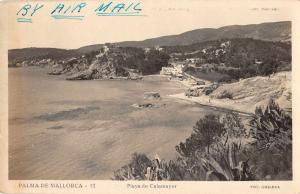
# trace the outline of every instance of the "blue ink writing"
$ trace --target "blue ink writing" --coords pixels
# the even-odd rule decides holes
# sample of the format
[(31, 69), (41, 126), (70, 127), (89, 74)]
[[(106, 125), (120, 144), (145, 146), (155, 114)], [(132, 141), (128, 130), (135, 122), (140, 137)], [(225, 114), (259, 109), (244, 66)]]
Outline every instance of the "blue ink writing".
[[(100, 3), (94, 11), (97, 16), (146, 16), (141, 14), (143, 10), (141, 3), (132, 1), (133, 2), (121, 1), (117, 2), (108, 0), (108, 1)], [(57, 20), (68, 19), (77, 20), (81, 20), (85, 17), (83, 13), (87, 6), (87, 3), (83, 2), (70, 3), (70, 2), (66, 3), (62, 3), (58, 2), (50, 11), (50, 16)], [(27, 3), (17, 10), (17, 22), (23, 22), (32, 23), (32, 18), (40, 12), (44, 6), (44, 4), (32, 3)]]
[(128, 4), (122, 3), (114, 3), (111, 1), (107, 3), (102, 3), (97, 7), (99, 8), (95, 9), (96, 15), (101, 16), (144, 16), (140, 13), (142, 13), (141, 3), (139, 2), (132, 2)]
[(28, 12), (28, 11), (31, 7), (31, 5), (29, 4), (27, 4), (23, 6), (17, 13), (18, 16), (20, 12), (22, 16), (26, 16)]
[(111, 6), (112, 2), (108, 3), (106, 6), (104, 3), (99, 6), (99, 7), (94, 11), (99, 13), (102, 12), (106, 12), (107, 9)]
[(142, 11), (141, 7), (140, 9), (139, 7), (140, 3), (138, 3), (132, 8), (136, 11)]
[(64, 4), (61, 4), (61, 3), (57, 5), (56, 8), (50, 13), (52, 14), (58, 11), (59, 14), (63, 9), (64, 8)]
[(115, 12), (116, 8), (118, 13), (119, 12), (120, 12), (121, 9), (124, 9), (125, 5), (124, 3), (120, 3), (115, 6), (114, 7), (112, 10), (112, 12)]
[[(27, 4), (23, 6), (17, 13), (18, 16), (21, 12), (21, 14), (22, 16), (26, 16), (32, 7), (30, 4)], [(33, 12), (29, 15), (32, 16), (36, 13), (36, 11), (40, 9), (45, 5), (40, 5), (39, 7), (39, 4), (36, 4), (32, 11)]]
[(36, 8), (34, 8), (32, 13), (31, 16), (33, 16), (37, 10), (41, 9), (44, 5), (37, 6), (39, 5), (37, 3), (35, 7)]
[(87, 5), (86, 3), (82, 2), (82, 3), (70, 5), (66, 5), (62, 3), (60, 3), (52, 10), (51, 15), (53, 18), (58, 20), (65, 19), (82, 20), (84, 16), (83, 15), (79, 15), (82, 11)]
[(20, 15), (24, 17), (21, 17), (17, 18), (17, 22), (23, 22), (32, 23), (32, 18), (25, 18), (28, 17), (33, 17), (38, 11), (39, 10), (43, 7), (45, 6), (43, 4), (39, 5), (40, 4), (35, 4), (34, 8), (31, 4), (25, 4), (17, 13), (16, 15), (18, 16)]
[(77, 10), (78, 13), (80, 13), (81, 9), (85, 7), (86, 5), (86, 3), (81, 3), (77, 5), (72, 11), (72, 13)]

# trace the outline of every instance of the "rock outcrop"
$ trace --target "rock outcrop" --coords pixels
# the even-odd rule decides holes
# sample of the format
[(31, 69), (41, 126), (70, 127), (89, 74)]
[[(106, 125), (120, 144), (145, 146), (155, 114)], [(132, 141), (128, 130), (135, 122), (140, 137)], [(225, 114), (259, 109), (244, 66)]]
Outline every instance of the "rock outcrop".
[(122, 64), (127, 56), (120, 52), (119, 47), (112, 47), (104, 46), (99, 52), (91, 55), (84, 55), (78, 58), (71, 58), (66, 61), (60, 61), (52, 67), (52, 69), (49, 73), (50, 75), (54, 75), (67, 74), (67, 80), (80, 80), (103, 79), (140, 79), (141, 77), (137, 71), (123, 67)]
[(275, 102), (279, 104), (280, 107), (287, 110), (291, 110), (292, 101), (291, 76), (291, 72), (289, 71), (276, 73), (270, 76), (259, 76), (246, 79), (233, 83), (229, 84), (225, 84), (219, 87), (210, 94), (211, 99), (218, 99), (222, 100), (227, 103), (231, 100), (240, 107), (245, 107), (245, 110), (250, 110), (254, 111), (256, 107), (261, 107), (267, 104), (271, 98), (276, 101)]
[(161, 96), (160, 95), (158, 92), (145, 92), (144, 95), (144, 99), (160, 99)]

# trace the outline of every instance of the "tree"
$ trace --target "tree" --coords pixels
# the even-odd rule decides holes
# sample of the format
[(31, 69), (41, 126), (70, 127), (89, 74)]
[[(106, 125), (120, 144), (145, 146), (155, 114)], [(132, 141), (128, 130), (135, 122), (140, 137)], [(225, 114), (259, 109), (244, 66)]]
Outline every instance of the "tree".
[(133, 153), (132, 156), (131, 160), (129, 164), (124, 166), (116, 171), (114, 173), (113, 179), (118, 180), (144, 180), (147, 178), (145, 177), (146, 171), (148, 166), (149, 168), (152, 164), (152, 162), (145, 154)]
[(226, 135), (224, 136), (228, 136), (230, 138), (239, 138), (246, 137), (246, 134), (247, 136), (246, 130), (242, 122), (241, 116), (240, 118), (238, 114), (239, 113), (231, 112), (233, 113), (229, 113), (225, 114), (222, 120), (222, 122), (224, 125), (226, 129)]
[(199, 120), (193, 128), (195, 135), (195, 139), (200, 141), (204, 147), (205, 146), (207, 148), (207, 152), (209, 155), (209, 149), (212, 143), (213, 144), (216, 140), (216, 139), (222, 135), (225, 131), (224, 125), (220, 122), (220, 117), (212, 114), (208, 114), (210, 115), (207, 115), (202, 119)]
[(223, 135), (225, 131), (224, 124), (220, 122), (220, 117), (212, 114), (208, 114), (203, 118), (196, 122), (196, 124), (193, 128), (193, 132), (190, 137), (186, 139), (185, 143), (181, 143), (177, 146), (176, 147), (177, 152), (184, 156), (189, 156), (193, 155), (196, 151), (199, 151), (206, 147), (206, 151), (208, 155), (210, 151), (210, 146), (219, 138)]
[(145, 61), (141, 64), (139, 64), (138, 68), (141, 70), (142, 74), (146, 75), (151, 74), (158, 73), (161, 69), (163, 66), (167, 66), (168, 65), (168, 61), (170, 57), (169, 55), (162, 51), (154, 50), (156, 49), (152, 49), (146, 54), (146, 58)]

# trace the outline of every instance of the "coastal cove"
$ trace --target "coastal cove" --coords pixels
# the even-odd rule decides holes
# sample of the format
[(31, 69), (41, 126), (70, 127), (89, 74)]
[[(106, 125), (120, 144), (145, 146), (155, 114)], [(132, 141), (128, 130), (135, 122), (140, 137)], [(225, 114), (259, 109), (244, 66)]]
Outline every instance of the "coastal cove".
[[(197, 106), (193, 103), (167, 96), (185, 92), (186, 86), (176, 81), (155, 81), (155, 79), (135, 80), (100, 80), (66, 81), (64, 75), (58, 76), (47, 75), (47, 69), (36, 67), (29, 67), (25, 68), (9, 68), (9, 95), (10, 99), (9, 106), (9, 139), (10, 143), (9, 152), (10, 171), (9, 178), (14, 179), (111, 179), (113, 171), (129, 161), (131, 156), (128, 152), (132, 153), (137, 152), (145, 153), (150, 156), (162, 156), (166, 159), (173, 159), (176, 155), (175, 145), (190, 135), (194, 123), (206, 113), (219, 113), (224, 112), (213, 108), (201, 106)], [(145, 108), (136, 108), (131, 105), (144, 102), (143, 93), (152, 91), (158, 92), (162, 98), (151, 100), (155, 107)], [(58, 169), (57, 166), (65, 166)]]

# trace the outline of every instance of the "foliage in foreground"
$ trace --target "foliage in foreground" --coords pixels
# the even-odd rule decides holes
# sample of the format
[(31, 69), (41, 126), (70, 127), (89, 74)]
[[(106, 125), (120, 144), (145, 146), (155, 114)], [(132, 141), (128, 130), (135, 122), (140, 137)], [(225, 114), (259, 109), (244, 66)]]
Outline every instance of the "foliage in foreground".
[(251, 130), (251, 135), (255, 140), (252, 145), (252, 159), (255, 165), (256, 173), (258, 178), (262, 179), (285, 180), (292, 179), (292, 117), (283, 110), (272, 100), (271, 100), (266, 109), (256, 108), (255, 114), (250, 122)]
[(190, 137), (176, 146), (176, 150), (179, 154), (176, 159), (167, 162), (158, 158), (152, 160), (143, 154), (133, 153), (130, 163), (115, 171), (113, 179), (118, 180), (196, 180), (219, 181), (238, 181), (261, 180), (288, 180), (292, 178), (292, 119), (290, 115), (285, 113), (274, 101), (270, 101), (266, 109), (257, 108), (252, 118), (249, 122), (250, 130), (247, 130), (238, 114), (234, 113), (227, 114), (222, 117), (210, 114), (201, 119), (195, 124), (194, 129)]

